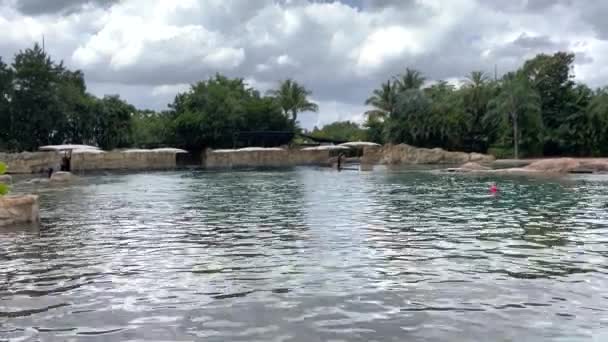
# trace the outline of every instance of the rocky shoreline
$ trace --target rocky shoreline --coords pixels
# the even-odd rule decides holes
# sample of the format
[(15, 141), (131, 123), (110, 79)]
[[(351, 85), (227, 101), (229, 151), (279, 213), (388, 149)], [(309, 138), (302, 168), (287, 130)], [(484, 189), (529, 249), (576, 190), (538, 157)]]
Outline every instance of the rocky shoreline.
[(484, 164), (473, 162), (466, 163), (458, 167), (444, 170), (450, 172), (474, 173), (511, 174), (534, 174), (553, 175), (557, 174), (588, 173), (603, 173), (608, 172), (608, 158), (546, 158), (544, 159), (522, 160), (518, 166), (500, 168), (500, 166), (505, 164), (505, 161), (498, 161), (484, 165)]

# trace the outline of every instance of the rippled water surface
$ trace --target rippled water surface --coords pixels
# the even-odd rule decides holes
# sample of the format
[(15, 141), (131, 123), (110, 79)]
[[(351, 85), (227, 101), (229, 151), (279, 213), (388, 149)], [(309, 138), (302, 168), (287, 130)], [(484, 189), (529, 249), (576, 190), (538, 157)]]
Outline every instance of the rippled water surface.
[[(419, 171), (337, 172), (325, 169), (301, 168), (277, 171), (205, 172), (193, 171), (83, 176), (74, 186), (39, 186), (42, 221), (39, 227), (0, 228), (0, 339), (63, 341), (67, 340), (268, 341), (608, 341), (608, 175), (550, 180), (515, 178), (494, 179), (460, 175), (442, 175)], [(497, 181), (502, 191), (499, 197), (488, 197), (488, 182)], [(18, 184), (18, 190), (33, 190)]]

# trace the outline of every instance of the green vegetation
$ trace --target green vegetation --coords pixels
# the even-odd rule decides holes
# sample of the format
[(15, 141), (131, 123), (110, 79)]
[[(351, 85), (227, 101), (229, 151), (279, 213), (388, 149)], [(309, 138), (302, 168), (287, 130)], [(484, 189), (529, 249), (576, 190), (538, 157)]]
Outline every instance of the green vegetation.
[[(2, 196), (6, 195), (10, 191), (10, 187), (8, 185), (1, 182), (0, 183), (0, 196)], [(1, 162), (0, 163), (0, 175), (2, 175), (6, 172), (7, 168), (5, 164)]]
[(303, 111), (317, 110), (317, 105), (309, 101), (310, 91), (293, 80), (283, 81), (277, 90), (269, 92), (272, 96), (263, 96), (240, 79), (232, 79), (218, 75), (192, 85), (188, 91), (177, 95), (167, 111), (159, 112), (137, 109), (116, 95), (99, 98), (87, 93), (83, 72), (67, 70), (62, 63), (55, 63), (37, 44), (32, 49), (19, 52), (10, 66), (0, 61), (0, 150), (16, 151), (35, 150), (42, 145), (68, 143), (97, 145), (104, 149), (127, 147), (152, 147), (170, 145), (192, 149), (208, 147), (232, 147), (236, 133), (243, 131), (291, 131), (297, 128), (297, 114)]
[(559, 52), (553, 55), (539, 55), (528, 61), (518, 70), (508, 74), (497, 80), (492, 80), (483, 72), (475, 71), (470, 74), (463, 85), (457, 88), (441, 81), (424, 88), (424, 78), (420, 72), (407, 68), (405, 75), (397, 76), (381, 85), (365, 103), (373, 107), (366, 115), (367, 138), (377, 142), (405, 143), (425, 147), (442, 147), (448, 149), (498, 153), (501, 157), (512, 156), (566, 155), (579, 156), (607, 155), (608, 151), (608, 88), (593, 90), (583, 84), (574, 83), (571, 71), (574, 60), (574, 54)]
[[(559, 52), (552, 55), (541, 54), (525, 62), (521, 68), (498, 79), (491, 79), (482, 71), (473, 71), (458, 87), (444, 81), (430, 82), (417, 70), (409, 69), (381, 84), (364, 103), (371, 107), (362, 128), (355, 122), (336, 122), (310, 132), (315, 137), (339, 140), (368, 140), (380, 143), (406, 143), (423, 147), (442, 147), (446, 149), (497, 153), (500, 157), (554, 155), (593, 156), (608, 154), (608, 88), (594, 90), (574, 81), (572, 73), (574, 54)], [(192, 85), (188, 91), (178, 94), (165, 112), (139, 110), (116, 95), (99, 98), (87, 93), (83, 72), (69, 70), (61, 63), (54, 62), (38, 45), (17, 53), (11, 66), (0, 62), (0, 150), (16, 151), (35, 150), (41, 145), (67, 143), (96, 145), (104, 149), (127, 147), (154, 147), (169, 145), (190, 149), (209, 147), (233, 147), (237, 133), (245, 131), (298, 131), (298, 115), (305, 111), (318, 111), (318, 106), (310, 100), (311, 92), (296, 81), (288, 79), (279, 83), (277, 89), (268, 91), (264, 96), (240, 79), (217, 75)]]
[(285, 116), (290, 116), (292, 124), (295, 128), (298, 113), (305, 111), (318, 112), (318, 105), (309, 101), (308, 98), (312, 93), (304, 87), (291, 79), (287, 79), (279, 84), (278, 89), (268, 91), (268, 94), (273, 97), (282, 110)]
[(314, 137), (319, 138), (332, 139), (340, 141), (363, 141), (367, 139), (367, 131), (361, 127), (356, 123), (349, 121), (343, 121), (339, 122), (335, 122), (324, 126), (322, 129), (314, 128), (310, 135)]

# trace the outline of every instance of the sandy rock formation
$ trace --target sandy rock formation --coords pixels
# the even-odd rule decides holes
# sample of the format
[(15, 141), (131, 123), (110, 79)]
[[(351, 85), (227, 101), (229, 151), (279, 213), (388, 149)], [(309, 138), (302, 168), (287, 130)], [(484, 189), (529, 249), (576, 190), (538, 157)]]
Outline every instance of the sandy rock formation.
[(20, 196), (10, 196), (0, 197), (0, 226), (4, 226), (21, 223), (26, 223), (37, 222), (39, 219), (39, 211), (38, 196), (32, 195), (24, 195)]
[(76, 177), (71, 173), (69, 172), (59, 171), (54, 173), (53, 173), (50, 179), (51, 182), (67, 182), (72, 180)]
[(581, 166), (579, 168), (586, 169), (596, 172), (608, 172), (608, 159), (581, 159), (580, 162)]
[(58, 169), (61, 162), (61, 155), (56, 152), (24, 152), (20, 153), (0, 153), (0, 159), (7, 164), (7, 167), (10, 173), (21, 174), (41, 173), (44, 172), (50, 168)]
[(453, 152), (444, 150), (440, 148), (435, 148), (431, 149), (414, 147), (406, 144), (401, 144), (397, 145), (386, 145), (379, 150), (368, 149), (364, 150), (364, 159), (367, 163), (375, 160), (383, 164), (453, 164), (457, 165), (466, 163), (470, 161), (474, 161), (478, 163), (488, 163), (494, 160), (493, 156), (476, 153)]
[(579, 160), (571, 158), (557, 158), (553, 159), (544, 159), (536, 161), (525, 167), (522, 169), (528, 170), (534, 172), (557, 173), (566, 173), (577, 169), (581, 167), (581, 164)]
[(484, 166), (483, 166), (476, 162), (468, 162), (464, 164), (457, 168), (449, 168), (445, 171), (452, 172), (468, 172), (483, 171), (487, 171), (491, 170), (491, 168)]

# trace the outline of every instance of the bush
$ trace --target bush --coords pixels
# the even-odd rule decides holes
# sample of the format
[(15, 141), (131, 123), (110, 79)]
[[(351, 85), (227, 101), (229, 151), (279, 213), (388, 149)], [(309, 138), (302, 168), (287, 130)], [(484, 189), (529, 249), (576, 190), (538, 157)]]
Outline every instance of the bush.
[[(10, 189), (10, 188), (7, 184), (1, 183), (0, 184), (0, 196), (7, 195)], [(5, 164), (1, 162), (0, 163), (0, 175), (3, 175), (6, 171), (7, 168)]]

